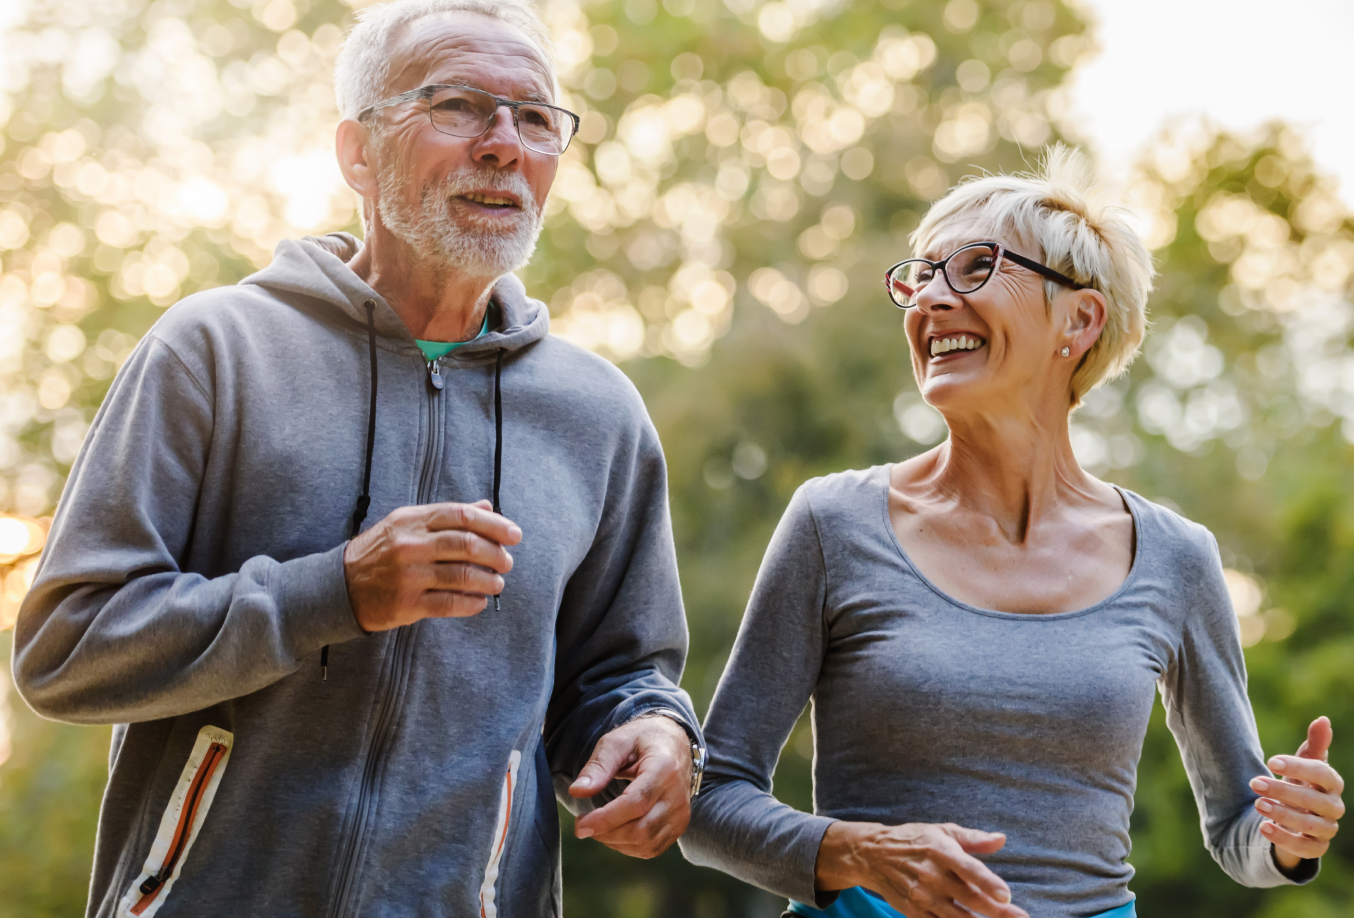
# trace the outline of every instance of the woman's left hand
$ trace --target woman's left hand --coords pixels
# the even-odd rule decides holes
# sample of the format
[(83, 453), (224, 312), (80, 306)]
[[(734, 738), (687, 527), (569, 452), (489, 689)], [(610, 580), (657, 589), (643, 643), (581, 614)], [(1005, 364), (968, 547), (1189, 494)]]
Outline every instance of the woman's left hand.
[(1266, 763), (1280, 779), (1263, 776), (1252, 779), (1250, 787), (1261, 796), (1255, 803), (1256, 808), (1265, 818), (1260, 830), (1274, 845), (1275, 860), (1283, 870), (1292, 870), (1304, 859), (1319, 858), (1326, 852), (1339, 827), (1337, 822), (1346, 812), (1341, 796), (1345, 785), (1339, 773), (1326, 762), (1333, 734), (1329, 719), (1322, 715), (1309, 726), (1308, 737), (1294, 756), (1274, 756)]

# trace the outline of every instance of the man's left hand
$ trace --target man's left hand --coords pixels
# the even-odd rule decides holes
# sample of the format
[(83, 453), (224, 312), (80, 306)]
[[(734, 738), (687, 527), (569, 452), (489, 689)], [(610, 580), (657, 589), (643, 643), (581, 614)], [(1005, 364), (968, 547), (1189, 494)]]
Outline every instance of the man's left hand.
[(658, 856), (683, 834), (690, 820), (691, 742), (683, 727), (667, 716), (645, 716), (632, 721), (601, 737), (591, 757), (569, 789), (575, 798), (589, 798), (600, 792), (615, 778), (631, 780), (625, 791), (613, 801), (575, 820), (575, 836), (581, 839), (590, 837), (624, 854), (645, 859)]

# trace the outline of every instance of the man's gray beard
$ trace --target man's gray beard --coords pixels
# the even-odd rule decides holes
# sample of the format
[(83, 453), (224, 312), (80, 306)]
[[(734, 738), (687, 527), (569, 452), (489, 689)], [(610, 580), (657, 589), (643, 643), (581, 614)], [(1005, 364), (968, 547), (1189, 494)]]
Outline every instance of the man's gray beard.
[[(519, 173), (471, 167), (454, 172), (435, 185), (424, 186), (417, 205), (405, 204), (402, 176), (385, 163), (380, 173), (378, 211), (385, 226), (413, 249), (428, 268), (497, 277), (526, 265), (532, 255), (543, 225), (542, 212), (525, 178)], [(453, 215), (451, 198), (468, 192), (509, 192), (521, 202), (522, 214), (507, 231), (496, 227), (498, 218), (483, 218), (468, 212), (458, 218)]]

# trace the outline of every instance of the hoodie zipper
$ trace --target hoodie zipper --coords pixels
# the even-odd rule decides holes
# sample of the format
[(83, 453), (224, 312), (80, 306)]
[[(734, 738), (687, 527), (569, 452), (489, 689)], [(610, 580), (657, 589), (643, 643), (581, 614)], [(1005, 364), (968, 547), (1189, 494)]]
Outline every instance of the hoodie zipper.
[(139, 916), (154, 902), (173, 873), (189, 841), (201, 803), (215, 771), (227, 751), (227, 746), (214, 741), (209, 747), (190, 784), (169, 849), (161, 866), (155, 874), (141, 883), (139, 890), (142, 894), (130, 910), (131, 914)]
[[(392, 660), (389, 677), (381, 687), (381, 698), (372, 742), (364, 767), (355, 816), (343, 845), (343, 853), (331, 917), (338, 918), (350, 912), (349, 902), (356, 887), (356, 872), (372, 811), (376, 785), (384, 770), (383, 766), (399, 712), (399, 703), (408, 674), (412, 643), (411, 625), (396, 629), (393, 640)], [(436, 468), (441, 459), (443, 409), (440, 397), (443, 381), (437, 360), (427, 362), (428, 382), (425, 389), (429, 436), (420, 475), (417, 498), (420, 505), (431, 501)]]

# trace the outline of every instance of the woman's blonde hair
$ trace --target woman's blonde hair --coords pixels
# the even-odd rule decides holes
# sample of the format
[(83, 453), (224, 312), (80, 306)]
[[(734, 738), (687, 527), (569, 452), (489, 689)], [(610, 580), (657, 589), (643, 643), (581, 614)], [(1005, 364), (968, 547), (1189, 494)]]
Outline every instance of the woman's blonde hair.
[[(1081, 153), (1060, 144), (1047, 149), (1040, 170), (1031, 174), (985, 176), (962, 182), (932, 206), (910, 238), (914, 253), (925, 253), (938, 231), (956, 218), (971, 216), (981, 219), (992, 233), (1042, 248), (1041, 252), (1019, 253), (1043, 260), (1046, 265), (1103, 294), (1107, 305), (1107, 320), (1098, 340), (1083, 357), (1072, 379), (1071, 405), (1075, 408), (1090, 389), (1124, 372), (1138, 353), (1147, 325), (1146, 306), (1155, 272), (1149, 251), (1130, 224), (1127, 210), (1102, 202), (1088, 162)], [(1045, 291), (1050, 300), (1061, 288), (1055, 281), (1046, 281)]]

